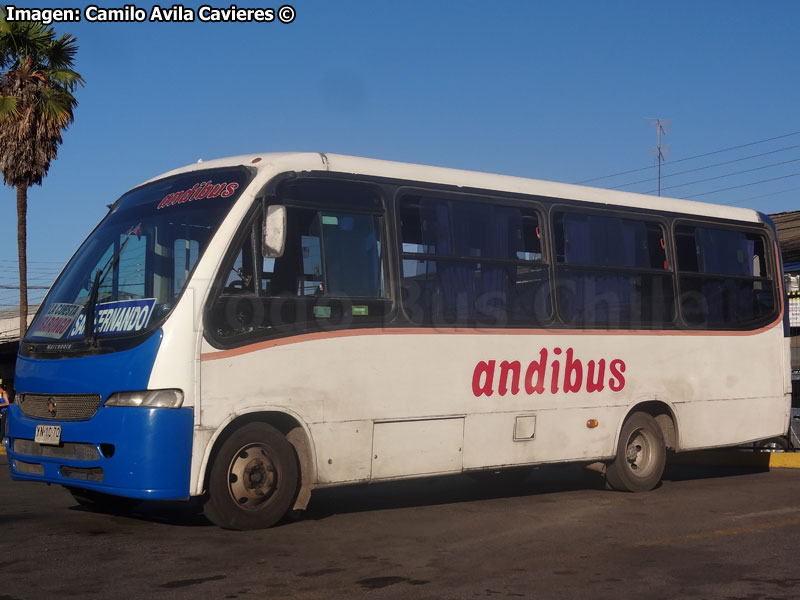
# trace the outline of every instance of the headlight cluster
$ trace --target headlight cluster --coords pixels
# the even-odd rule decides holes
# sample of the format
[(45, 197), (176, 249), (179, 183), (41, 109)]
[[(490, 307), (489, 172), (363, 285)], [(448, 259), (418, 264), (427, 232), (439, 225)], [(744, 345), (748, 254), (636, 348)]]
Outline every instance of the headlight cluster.
[(180, 408), (183, 402), (183, 392), (178, 389), (165, 389), (163, 390), (150, 390), (123, 392), (118, 392), (111, 395), (106, 402), (104, 406), (128, 406), (139, 407)]

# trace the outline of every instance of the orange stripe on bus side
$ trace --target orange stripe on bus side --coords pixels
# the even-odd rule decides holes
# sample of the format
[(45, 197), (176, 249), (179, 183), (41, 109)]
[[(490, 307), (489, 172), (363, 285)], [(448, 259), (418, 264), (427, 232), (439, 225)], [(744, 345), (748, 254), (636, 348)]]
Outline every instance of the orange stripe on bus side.
[(266, 349), (312, 341), (350, 337), (381, 335), (529, 335), (591, 335), (624, 336), (632, 335), (645, 336), (686, 336), (725, 337), (757, 335), (771, 329), (782, 322), (783, 304), (779, 317), (767, 326), (755, 330), (743, 331), (705, 331), (683, 330), (597, 330), (581, 329), (487, 329), (447, 328), (433, 328), (355, 329), (305, 334), (251, 344), (234, 349), (210, 352), (201, 355), (201, 361), (224, 359)]

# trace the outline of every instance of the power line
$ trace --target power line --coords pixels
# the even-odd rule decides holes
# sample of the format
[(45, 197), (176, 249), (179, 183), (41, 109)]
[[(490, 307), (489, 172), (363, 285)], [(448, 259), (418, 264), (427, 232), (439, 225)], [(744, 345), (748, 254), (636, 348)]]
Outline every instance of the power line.
[[(745, 173), (757, 171), (776, 166), (779, 166), (800, 161), (800, 158), (790, 160), (781, 162), (749, 169), (739, 171), (732, 173), (694, 181), (662, 188), (664, 190), (677, 188), (704, 182), (726, 178)], [(644, 193), (651, 193), (656, 190), (651, 190)]]
[(735, 201), (721, 204), (729, 205), (738, 204), (746, 201), (758, 199), (777, 195), (794, 191), (800, 190), (800, 186), (765, 194), (750, 197)]
[[(747, 147), (796, 135), (800, 135), (800, 131), (789, 133), (740, 145), (708, 152), (701, 154), (671, 161), (670, 164), (674, 164), (691, 160)], [(576, 184), (580, 184), (592, 182), (641, 171), (654, 167), (651, 165), (639, 168), (604, 176), (592, 178), (576, 182)]]
[[(51, 288), (48, 286), (32, 286), (28, 285), (26, 289), (33, 290), (47, 290)], [(15, 289), (17, 290), (21, 287), (18, 285), (15, 286), (11, 285), (0, 285), (0, 289)]]
[[(789, 147), (740, 158), (713, 164), (683, 171), (662, 175), (662, 179), (704, 170), (716, 167), (735, 163), (785, 151), (793, 149), (800, 148), (800, 144)], [(607, 189), (618, 189), (642, 183), (645, 183), (658, 180), (656, 177), (618, 185)]]
[(800, 175), (800, 172), (787, 175), (763, 180), (720, 189), (688, 196), (682, 197), (682, 199), (689, 199), (735, 189), (738, 189), (750, 186), (793, 177)]
[[(38, 261), (28, 260), (27, 263), (30, 264), (43, 264), (47, 263), (58, 264), (64, 264), (64, 261)], [(0, 259), (0, 263), (12, 263), (17, 264), (19, 260), (13, 259)]]

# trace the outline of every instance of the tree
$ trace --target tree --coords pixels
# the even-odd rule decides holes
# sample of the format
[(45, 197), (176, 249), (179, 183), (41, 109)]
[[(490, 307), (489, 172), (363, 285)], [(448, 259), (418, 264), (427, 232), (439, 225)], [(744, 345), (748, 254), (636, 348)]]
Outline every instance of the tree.
[(18, 253), (20, 286), (20, 339), (24, 336), (27, 326), (27, 191), (34, 184), (41, 185), (62, 141), (62, 132), (72, 123), (77, 102), (73, 94), (78, 85), (83, 85), (83, 78), (72, 68), (78, 47), (74, 36), (67, 34), (57, 37), (53, 29), (37, 22), (7, 21), (5, 10), (0, 6), (0, 167), (5, 184), (16, 188)]

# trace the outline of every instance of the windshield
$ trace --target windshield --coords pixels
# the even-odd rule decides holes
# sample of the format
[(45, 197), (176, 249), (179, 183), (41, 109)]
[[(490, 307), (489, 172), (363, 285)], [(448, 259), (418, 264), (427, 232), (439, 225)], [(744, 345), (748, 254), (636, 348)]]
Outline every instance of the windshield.
[(122, 197), (75, 254), (47, 296), (25, 339), (29, 341), (73, 341), (84, 337), (87, 329), (85, 315), (87, 305), (94, 304), (94, 326), (91, 335), (97, 338), (143, 333), (157, 327), (175, 304), (216, 229), (249, 182), (250, 172), (242, 167), (195, 171), (163, 179), (133, 190)]

